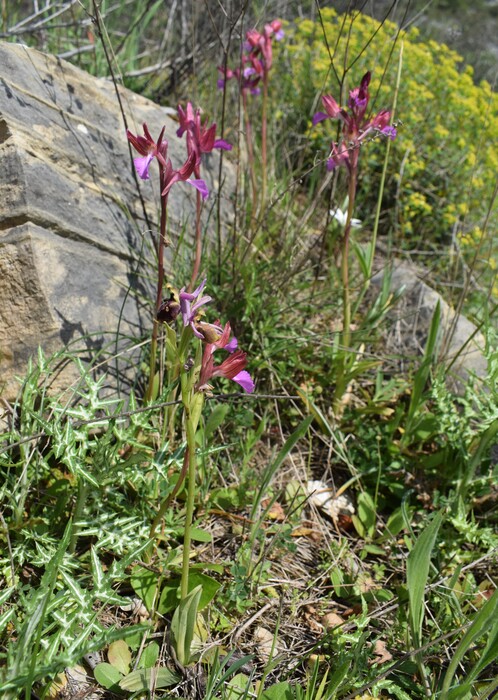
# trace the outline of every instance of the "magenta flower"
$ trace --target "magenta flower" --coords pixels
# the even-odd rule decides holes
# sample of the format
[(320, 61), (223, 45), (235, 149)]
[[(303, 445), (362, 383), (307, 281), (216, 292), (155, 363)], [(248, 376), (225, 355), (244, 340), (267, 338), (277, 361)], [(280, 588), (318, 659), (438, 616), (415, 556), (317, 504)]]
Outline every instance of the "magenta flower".
[(259, 81), (267, 78), (272, 65), (273, 56), (272, 49), (272, 39), (281, 40), (284, 35), (281, 20), (274, 20), (270, 23), (266, 24), (262, 33), (254, 29), (247, 31), (243, 47), (244, 51), (241, 56), (241, 67), (232, 70), (218, 67), (223, 77), (218, 80), (218, 87), (223, 88), (227, 80), (234, 78), (238, 80), (242, 93), (249, 91), (254, 95), (260, 94)]
[(198, 172), (201, 162), (201, 155), (205, 153), (210, 153), (214, 149), (231, 150), (232, 146), (222, 139), (216, 140), (216, 124), (214, 123), (208, 128), (207, 121), (202, 125), (201, 118), (201, 113), (199, 109), (194, 111), (192, 104), (188, 101), (186, 111), (179, 104), (178, 109), (178, 114), (180, 126), (177, 131), (177, 136), (182, 137), (185, 132), (187, 133), (187, 148), (189, 155), (194, 154), (195, 158), (195, 168)]
[(183, 181), (195, 187), (201, 194), (204, 200), (209, 195), (209, 191), (204, 180), (197, 178), (193, 179), (189, 177), (194, 173), (195, 167), (195, 154), (188, 155), (187, 160), (180, 169), (174, 171), (170, 158), (162, 159), (161, 163), (163, 167), (162, 171), (161, 180), (162, 196), (167, 197), (172, 186), (177, 182)]
[(200, 179), (189, 179), (195, 170), (196, 160), (194, 155), (190, 156), (181, 168), (174, 170), (171, 161), (167, 156), (168, 142), (163, 140), (164, 126), (156, 143), (152, 138), (146, 123), (143, 123), (144, 136), (136, 136), (127, 129), (127, 138), (140, 156), (134, 159), (135, 167), (140, 178), (147, 181), (150, 177), (149, 172), (150, 164), (155, 157), (158, 161), (160, 173), (161, 195), (167, 197), (172, 186), (176, 183), (181, 181), (186, 182), (199, 190), (203, 198), (207, 197), (209, 193), (206, 183)]
[(328, 118), (337, 119), (342, 122), (342, 144), (332, 143), (331, 148), (331, 153), (327, 161), (327, 169), (331, 170), (343, 164), (351, 170), (352, 165), (357, 161), (359, 148), (367, 135), (381, 134), (393, 140), (396, 136), (396, 129), (389, 124), (391, 116), (389, 111), (383, 110), (370, 119), (365, 116), (369, 101), (369, 93), (368, 89), (372, 73), (366, 72), (361, 81), (360, 86), (350, 91), (347, 109), (341, 107), (332, 96), (326, 95), (322, 97), (322, 103), (326, 112), (317, 112), (313, 117), (312, 121), (314, 125)]
[(219, 70), (223, 77), (218, 79), (217, 83), (218, 89), (223, 89), (227, 80), (236, 79), (240, 86), (240, 90), (244, 93), (248, 91), (253, 95), (259, 95), (261, 91), (258, 85), (261, 79), (261, 75), (257, 73), (253, 66), (248, 66), (244, 68), (244, 65), (250, 61), (249, 57), (243, 54), (241, 58), (242, 66), (242, 70), (239, 68), (233, 69), (218, 67)]
[[(254, 383), (249, 373), (245, 369), (247, 362), (247, 358), (246, 353), (237, 348), (237, 340), (233, 336), (230, 340), (231, 328), (228, 322), (224, 328), (219, 338), (214, 342), (206, 344), (203, 355), (200, 375), (197, 387), (198, 391), (202, 391), (210, 388), (208, 383), (210, 379), (219, 376), (227, 378), (232, 380), (239, 384), (248, 394), (254, 392)], [(231, 354), (219, 365), (214, 365), (214, 353), (216, 349), (225, 349)]]
[(127, 129), (127, 138), (138, 153), (140, 153), (140, 157), (134, 159), (135, 167), (140, 178), (146, 180), (150, 178), (149, 171), (149, 166), (153, 159), (160, 154), (165, 158), (167, 153), (168, 143), (163, 138), (165, 127), (161, 130), (157, 143), (153, 140), (149, 131), (146, 123), (143, 123), (144, 136), (134, 135)]
[(272, 64), (272, 38), (279, 40), (283, 38), (284, 34), (281, 28), (282, 24), (280, 20), (274, 20), (270, 23), (265, 25), (263, 33), (259, 33), (256, 29), (250, 30), (246, 33), (246, 47), (250, 55), (256, 56), (260, 52), (262, 56), (262, 64), (265, 72), (270, 71)]

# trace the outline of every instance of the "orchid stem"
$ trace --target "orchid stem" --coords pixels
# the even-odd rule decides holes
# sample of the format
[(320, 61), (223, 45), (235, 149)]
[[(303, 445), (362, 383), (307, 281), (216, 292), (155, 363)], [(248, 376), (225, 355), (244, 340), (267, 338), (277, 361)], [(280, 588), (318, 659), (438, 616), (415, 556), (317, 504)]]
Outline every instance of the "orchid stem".
[[(201, 220), (202, 198), (201, 193), (197, 190), (196, 199), (196, 228), (195, 251), (195, 256), (193, 269), (188, 291), (192, 291), (195, 286), (195, 283), (198, 276), (201, 263), (202, 253), (202, 239)], [(195, 177), (200, 179), (200, 173), (196, 172)]]
[(181, 599), (183, 600), (188, 594), (189, 571), (191, 540), (191, 531), (192, 527), (196, 485), (195, 483), (196, 471), (195, 436), (196, 431), (193, 419), (190, 410), (190, 405), (185, 405), (186, 429), (187, 440), (188, 472), (187, 497), (184, 535), (182, 569), (180, 589)]
[(268, 73), (265, 72), (263, 83), (262, 119), (261, 134), (261, 153), (262, 171), (261, 190), (260, 213), (260, 218), (263, 214), (266, 201), (267, 179), (267, 116), (268, 94)]
[(357, 181), (357, 153), (353, 153), (350, 173), (348, 193), (348, 205), (344, 236), (341, 264), (341, 274), (343, 290), (343, 325), (341, 337), (340, 359), (338, 363), (337, 377), (333, 403), (335, 415), (341, 415), (341, 401), (347, 386), (347, 373), (351, 339), (351, 304), (349, 274), (349, 256), (351, 225), (354, 211)]
[(257, 199), (257, 188), (255, 168), (254, 150), (253, 145), (251, 124), (247, 104), (247, 96), (244, 90), (242, 92), (242, 98), (245, 126), (246, 140), (250, 174), (252, 194), (252, 217), (256, 219)]
[[(145, 398), (147, 404), (153, 400), (154, 396), (155, 381), (157, 358), (157, 347), (158, 331), (159, 325), (157, 319), (157, 313), (162, 302), (164, 279), (164, 252), (165, 248), (169, 243), (166, 236), (167, 224), (167, 196), (161, 196), (161, 213), (159, 239), (157, 246), (157, 263), (158, 267), (156, 297), (155, 309), (151, 342), (149, 372), (149, 380)], [(160, 175), (160, 183), (162, 183), (163, 177), (162, 169)], [(161, 381), (159, 381), (159, 386), (161, 385)]]

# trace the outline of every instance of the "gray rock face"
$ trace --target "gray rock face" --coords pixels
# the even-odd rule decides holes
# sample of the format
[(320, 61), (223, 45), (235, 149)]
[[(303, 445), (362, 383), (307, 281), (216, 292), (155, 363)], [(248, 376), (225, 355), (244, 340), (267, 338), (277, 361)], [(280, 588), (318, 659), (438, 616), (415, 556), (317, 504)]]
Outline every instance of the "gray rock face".
[[(423, 353), (434, 313), (438, 302), (441, 309), (441, 320), (439, 332), (439, 358), (449, 368), (448, 382), (452, 389), (459, 391), (470, 375), (482, 378), (486, 376), (487, 362), (483, 352), (485, 340), (474, 324), (462, 315), (457, 315), (440, 294), (427, 284), (414, 266), (398, 262), (392, 268), (390, 284), (392, 292), (402, 290), (401, 298), (389, 313), (392, 322), (390, 335), (386, 338), (386, 352), (400, 358), (413, 358)], [(381, 272), (373, 277), (372, 284), (374, 288), (380, 288), (385, 273)]]
[[(14, 376), (23, 374), (29, 357), (41, 346), (47, 354), (70, 344), (73, 349), (80, 349), (86, 359), (108, 346), (114, 350), (116, 335), (137, 338), (151, 329), (150, 305), (155, 269), (151, 231), (157, 232), (159, 195), (154, 164), (149, 181), (139, 183), (142, 200), (138, 193), (122, 114), (113, 84), (106, 80), (96, 79), (65, 62), (23, 46), (0, 42), (0, 225), (0, 396), (11, 401), (20, 387)], [(164, 125), (173, 167), (179, 167), (186, 158), (185, 143), (176, 136), (175, 110), (165, 109), (125, 89), (118, 90), (129, 129), (141, 135), (144, 120), (155, 139)], [(189, 185), (176, 184), (169, 198), (169, 236), (175, 241), (181, 231), (188, 242), (195, 218), (195, 192)], [(212, 156), (202, 172), (212, 193), (206, 209), (214, 206), (217, 190), (218, 156)], [(67, 385), (74, 369), (60, 375), (60, 386)]]

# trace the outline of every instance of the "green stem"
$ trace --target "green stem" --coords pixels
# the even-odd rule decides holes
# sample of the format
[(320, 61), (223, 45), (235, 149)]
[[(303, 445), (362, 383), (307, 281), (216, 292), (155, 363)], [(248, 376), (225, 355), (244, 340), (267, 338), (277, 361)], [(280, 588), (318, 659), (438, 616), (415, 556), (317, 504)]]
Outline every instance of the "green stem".
[[(193, 269), (188, 291), (192, 291), (194, 287), (199, 272), (202, 254), (202, 239), (201, 220), (202, 198), (201, 193), (197, 190), (196, 201), (196, 229), (195, 252), (195, 256)], [(200, 172), (196, 171), (195, 176), (196, 178), (200, 178)]]
[(251, 182), (252, 194), (252, 217), (256, 218), (257, 202), (257, 186), (255, 168), (254, 150), (253, 146), (252, 131), (250, 119), (248, 111), (246, 90), (242, 90), (242, 101), (244, 117), (247, 150), (249, 165), (249, 170)]
[[(357, 172), (357, 168), (356, 163), (352, 163), (349, 183), (347, 216), (344, 234), (344, 241), (341, 264), (341, 270), (343, 289), (343, 318), (342, 341), (342, 346), (345, 352), (349, 350), (350, 340), (351, 308), (349, 277), (349, 253), (350, 243), (351, 223), (353, 216), (356, 192)], [(352, 161), (354, 156), (352, 154)]]
[(181, 472), (173, 490), (164, 500), (161, 504), (151, 526), (149, 537), (151, 540), (155, 537), (155, 533), (161, 522), (167, 509), (172, 501), (178, 493), (186, 477), (189, 463), (188, 451), (186, 451)]
[(348, 192), (348, 208), (343, 240), (343, 246), (341, 262), (341, 275), (343, 290), (343, 325), (341, 337), (341, 345), (339, 351), (339, 358), (336, 383), (333, 402), (334, 414), (340, 415), (341, 400), (347, 387), (348, 381), (347, 373), (350, 356), (351, 332), (351, 303), (349, 277), (349, 256), (351, 225), (354, 210), (357, 182), (358, 149), (351, 151), (350, 164), (350, 174)]
[(193, 518), (196, 484), (196, 468), (195, 437), (196, 431), (193, 419), (190, 412), (190, 405), (185, 405), (187, 445), (188, 465), (188, 475), (187, 496), (183, 552), (182, 571), (180, 588), (181, 600), (185, 599), (188, 594), (189, 570), (191, 539), (191, 533)]
[[(162, 301), (164, 278), (164, 251), (169, 242), (166, 236), (167, 224), (167, 197), (161, 196), (161, 214), (159, 240), (157, 246), (158, 274), (157, 278), (156, 299), (152, 334), (151, 341), (149, 371), (149, 380), (145, 398), (145, 403), (150, 403), (154, 397), (155, 380), (157, 357), (157, 347), (158, 331), (159, 325), (156, 316)], [(163, 180), (163, 175), (161, 170), (160, 177), (160, 184)], [(159, 387), (161, 383), (159, 380)]]

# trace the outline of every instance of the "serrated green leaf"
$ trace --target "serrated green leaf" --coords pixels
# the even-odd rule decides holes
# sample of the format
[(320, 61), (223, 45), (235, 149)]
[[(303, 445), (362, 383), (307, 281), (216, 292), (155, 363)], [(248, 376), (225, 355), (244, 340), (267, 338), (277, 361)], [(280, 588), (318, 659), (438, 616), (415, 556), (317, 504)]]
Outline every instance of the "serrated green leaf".
[(144, 668), (133, 671), (120, 681), (119, 686), (124, 690), (132, 692), (146, 692), (151, 691), (155, 688), (163, 688), (170, 687), (180, 682), (180, 677), (175, 673), (166, 668)]

